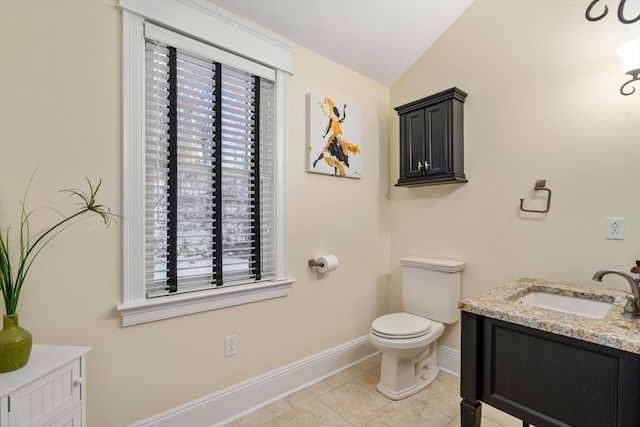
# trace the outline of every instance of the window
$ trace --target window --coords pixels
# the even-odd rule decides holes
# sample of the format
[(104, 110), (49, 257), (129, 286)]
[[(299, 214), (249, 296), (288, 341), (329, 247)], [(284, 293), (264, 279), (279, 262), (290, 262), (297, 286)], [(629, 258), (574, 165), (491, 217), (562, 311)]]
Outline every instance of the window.
[[(216, 50), (201, 44), (199, 51), (209, 53), (200, 55), (163, 42), (171, 34), (147, 23), (145, 30), (145, 219), (147, 264), (146, 283), (146, 297), (153, 297), (274, 278), (273, 223), (274, 110), (275, 106), (273, 81), (215, 61)], [(175, 45), (189, 45), (176, 35), (171, 35)]]
[[(286, 295), (292, 281), (286, 277), (284, 242), (283, 167), (277, 167), (284, 158), (283, 108), (286, 73), (187, 36), (148, 22), (125, 11), (125, 105), (124, 112), (125, 142), (125, 171), (124, 302), (118, 305), (124, 326)], [(177, 4), (186, 13), (192, 13), (188, 6)], [(149, 3), (131, 1), (132, 5)], [(122, 7), (130, 5), (123, 0)]]

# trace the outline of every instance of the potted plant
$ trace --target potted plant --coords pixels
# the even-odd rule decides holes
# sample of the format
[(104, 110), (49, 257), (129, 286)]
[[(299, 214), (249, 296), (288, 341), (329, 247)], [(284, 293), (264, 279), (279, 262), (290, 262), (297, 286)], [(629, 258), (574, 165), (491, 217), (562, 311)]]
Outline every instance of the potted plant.
[(19, 230), (18, 242), (10, 241), (10, 226), (5, 231), (0, 223), (0, 285), (6, 313), (3, 317), (3, 328), (0, 332), (0, 374), (16, 370), (26, 365), (30, 356), (32, 344), (31, 334), (19, 325), (17, 310), (20, 295), (27, 275), (33, 263), (44, 247), (62, 232), (76, 223), (82, 216), (96, 214), (100, 216), (108, 228), (117, 217), (109, 208), (96, 202), (96, 196), (100, 188), (102, 181), (94, 188), (90, 180), (86, 178), (89, 188), (88, 192), (75, 188), (64, 190), (69, 196), (79, 199), (77, 204), (78, 208), (76, 212), (67, 216), (56, 210), (60, 217), (59, 221), (53, 225), (33, 235), (31, 233), (29, 222), (36, 209), (28, 211), (26, 207), (26, 200), (29, 189), (33, 180), (32, 175), (23, 199)]

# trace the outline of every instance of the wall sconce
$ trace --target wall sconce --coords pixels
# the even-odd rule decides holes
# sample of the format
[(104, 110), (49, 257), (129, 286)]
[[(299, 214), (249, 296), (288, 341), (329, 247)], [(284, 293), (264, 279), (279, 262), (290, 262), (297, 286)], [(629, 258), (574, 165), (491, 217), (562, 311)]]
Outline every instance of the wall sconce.
[(635, 91), (635, 87), (632, 87), (631, 91), (625, 93), (625, 87), (633, 82), (640, 81), (640, 38), (636, 38), (625, 43), (616, 49), (616, 53), (620, 56), (623, 72), (631, 76), (632, 78), (621, 86), (620, 91), (621, 95), (632, 95)]
[[(585, 16), (587, 20), (592, 22), (600, 20), (604, 18), (608, 14), (609, 10), (608, 6), (604, 5), (603, 12), (598, 16), (592, 16), (592, 10), (594, 7), (600, 0), (593, 0), (586, 9)], [(626, 18), (624, 12), (626, 0), (619, 0), (619, 3), (617, 11), (618, 20), (622, 23), (627, 24), (631, 24), (636, 22), (640, 20), (640, 14), (636, 17), (630, 19)]]
[[(626, 43), (617, 48), (616, 53), (621, 57), (623, 72), (631, 76), (631, 79), (623, 84), (620, 89), (621, 95), (632, 95), (635, 91), (635, 86), (629, 92), (625, 92), (626, 86), (640, 80), (640, 38), (636, 38)], [(601, 20), (608, 14), (609, 10), (608, 6), (604, 5), (601, 13), (594, 17), (593, 10), (600, 0), (592, 0), (586, 10), (585, 15), (587, 20), (593, 22)], [(625, 15), (625, 5), (627, 0), (619, 0), (617, 11), (617, 16), (619, 21), (624, 24), (631, 24), (640, 21), (640, 15), (629, 19)]]

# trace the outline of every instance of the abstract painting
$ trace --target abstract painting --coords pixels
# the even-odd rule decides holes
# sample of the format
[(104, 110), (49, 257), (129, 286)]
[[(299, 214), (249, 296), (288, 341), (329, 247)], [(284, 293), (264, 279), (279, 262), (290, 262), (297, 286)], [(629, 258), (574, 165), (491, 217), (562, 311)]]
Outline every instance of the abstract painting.
[(332, 98), (309, 93), (309, 138), (307, 171), (341, 177), (361, 178), (363, 165), (361, 149), (362, 139), (363, 118), (362, 111), (348, 104), (340, 102)]

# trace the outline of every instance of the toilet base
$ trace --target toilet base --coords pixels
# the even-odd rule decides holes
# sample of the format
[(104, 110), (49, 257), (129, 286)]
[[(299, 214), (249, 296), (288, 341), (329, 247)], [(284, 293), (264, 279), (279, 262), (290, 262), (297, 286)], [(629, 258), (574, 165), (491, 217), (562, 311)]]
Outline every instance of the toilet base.
[(377, 389), (380, 393), (392, 400), (399, 400), (410, 396), (424, 389), (434, 381), (439, 372), (437, 353), (437, 340), (442, 334), (444, 330), (444, 324), (433, 321), (431, 331), (422, 337), (402, 340), (393, 340), (380, 338), (370, 331), (370, 338), (373, 345), (382, 351), (382, 357), (380, 373), (380, 379)]
[(415, 383), (410, 387), (398, 391), (392, 390), (386, 387), (381, 383), (378, 384), (376, 388), (383, 395), (392, 400), (400, 400), (417, 393), (421, 391), (431, 384), (437, 377), (441, 369), (436, 365), (428, 365), (421, 369), (421, 370), (415, 379)]

